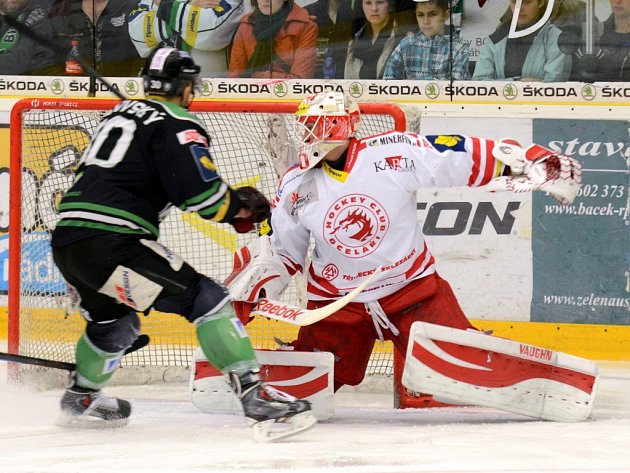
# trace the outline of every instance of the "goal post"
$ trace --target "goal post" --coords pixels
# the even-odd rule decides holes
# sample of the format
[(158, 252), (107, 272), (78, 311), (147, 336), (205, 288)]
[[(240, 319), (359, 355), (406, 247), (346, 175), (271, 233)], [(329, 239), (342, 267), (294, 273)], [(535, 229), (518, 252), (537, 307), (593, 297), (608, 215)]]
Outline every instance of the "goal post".
[[(75, 167), (103, 115), (120, 102), (112, 99), (64, 99), (31, 98), (18, 101), (12, 109), (10, 131), (11, 140), (9, 245), (8, 348), (11, 353), (73, 363), (75, 343), (85, 323), (76, 310), (67, 310), (66, 284), (53, 263), (49, 244), (50, 234), (56, 223), (57, 206), (62, 195), (71, 185)], [(190, 109), (205, 125), (211, 137), (211, 145), (221, 177), (235, 186), (250, 185), (257, 187), (269, 198), (274, 196), (279, 178), (295, 160), (292, 121), (299, 102), (251, 102), (228, 100), (224, 101), (195, 101)], [(120, 378), (129, 375), (130, 383), (177, 379), (188, 374), (194, 350), (197, 344), (193, 326), (177, 315), (153, 312), (145, 317), (141, 316), (142, 331), (151, 337), (150, 346), (125, 357), (116, 375)], [(201, 272), (222, 281), (231, 273), (234, 251), (254, 239), (256, 234), (239, 235), (228, 226), (206, 221), (193, 214), (185, 214), (175, 208), (161, 226), (160, 240)], [(391, 103), (359, 103), (362, 119), (358, 137), (369, 136), (392, 130), (405, 131), (407, 124), (405, 112)], [(246, 327), (256, 349), (272, 349), (277, 347), (276, 338), (289, 342), (296, 338), (298, 327), (258, 317)], [(367, 374), (392, 376), (393, 371), (393, 351), (391, 343), (376, 343)], [(305, 304), (303, 279), (295, 278), (282, 300), (298, 305)], [(57, 379), (44, 368), (19, 367), (20, 375), (34, 378)]]

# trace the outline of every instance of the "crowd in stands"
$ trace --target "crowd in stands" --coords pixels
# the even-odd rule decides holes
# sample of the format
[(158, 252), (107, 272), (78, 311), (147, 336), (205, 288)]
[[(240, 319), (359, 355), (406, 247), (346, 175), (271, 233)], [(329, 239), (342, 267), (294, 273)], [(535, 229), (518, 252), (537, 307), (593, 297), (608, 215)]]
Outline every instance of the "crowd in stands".
[[(472, 57), (469, 42), (461, 38), (466, 29), (466, 2), (470, 0), (49, 0), (0, 0), (0, 75), (64, 75), (78, 72), (65, 66), (73, 45), (84, 63), (104, 76), (137, 76), (144, 59), (155, 46), (171, 45), (191, 52), (204, 77), (310, 79), (461, 80), (510, 80), (550, 82), (575, 81), (630, 81), (630, 0), (523, 0), (517, 12), (515, 0), (485, 4), (486, 9), (509, 4), (493, 32), (486, 37), (477, 57)], [(592, 2), (603, 2), (610, 10), (609, 16), (600, 20), (595, 16)]]

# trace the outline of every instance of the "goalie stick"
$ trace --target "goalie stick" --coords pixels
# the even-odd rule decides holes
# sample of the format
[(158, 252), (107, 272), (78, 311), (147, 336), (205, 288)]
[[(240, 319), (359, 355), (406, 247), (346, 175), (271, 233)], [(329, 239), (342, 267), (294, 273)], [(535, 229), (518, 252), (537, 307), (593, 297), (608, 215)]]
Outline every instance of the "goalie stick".
[[(76, 364), (72, 363), (57, 361), (22, 355), (6, 353), (0, 353), (0, 360), (10, 362), (15, 362), (24, 364), (28, 364), (69, 371), (74, 371), (76, 368)], [(150, 340), (149, 336), (145, 334), (141, 334), (127, 350), (126, 348), (124, 355), (129, 354), (147, 346)]]
[(371, 283), (375, 276), (381, 272), (382, 268), (379, 266), (365, 281), (343, 297), (323, 307), (311, 310), (278, 301), (262, 298), (252, 310), (251, 314), (263, 316), (271, 319), (278, 320), (301, 326), (310, 325), (323, 319), (331, 315), (342, 308), (349, 303), (356, 297)]

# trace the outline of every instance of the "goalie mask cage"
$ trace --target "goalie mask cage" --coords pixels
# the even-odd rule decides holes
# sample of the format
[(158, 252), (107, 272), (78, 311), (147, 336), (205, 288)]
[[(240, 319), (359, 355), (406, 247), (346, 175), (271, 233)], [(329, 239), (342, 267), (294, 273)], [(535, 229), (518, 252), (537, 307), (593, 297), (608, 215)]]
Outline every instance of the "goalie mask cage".
[[(9, 352), (59, 361), (73, 362), (76, 342), (84, 328), (84, 321), (76, 309), (69, 308), (67, 287), (53, 262), (49, 244), (51, 232), (57, 221), (56, 209), (63, 193), (72, 183), (74, 170), (100, 119), (120, 101), (105, 99), (24, 99), (16, 103), (11, 113), (10, 214), (9, 239)], [(279, 178), (294, 159), (292, 122), (297, 103), (225, 101), (196, 101), (190, 109), (205, 125), (212, 139), (211, 145), (221, 177), (235, 186), (252, 185), (270, 198), (274, 195)], [(152, 338), (149, 346), (124, 358), (113, 382), (133, 384), (188, 379), (193, 353), (197, 343), (193, 325), (178, 315), (153, 312), (141, 317), (142, 331)], [(185, 214), (175, 208), (161, 226), (160, 241), (181, 256), (199, 271), (221, 281), (231, 273), (234, 251), (254, 239), (256, 234), (238, 235), (229, 226), (206, 221), (194, 214)], [(406, 126), (405, 113), (397, 106), (381, 103), (361, 103), (362, 120), (358, 136), (368, 136), (394, 129), (404, 131)], [(256, 349), (273, 349), (277, 347), (276, 338), (287, 342), (295, 339), (299, 327), (258, 317), (246, 327)], [(10, 368), (12, 372), (41, 387), (58, 386), (66, 379), (60, 371), (23, 366)], [(376, 342), (367, 375), (393, 375), (394, 364), (391, 344)], [(304, 306), (304, 280), (296, 277), (283, 297), (286, 302)], [(399, 398), (400, 373), (396, 374), (395, 404)]]

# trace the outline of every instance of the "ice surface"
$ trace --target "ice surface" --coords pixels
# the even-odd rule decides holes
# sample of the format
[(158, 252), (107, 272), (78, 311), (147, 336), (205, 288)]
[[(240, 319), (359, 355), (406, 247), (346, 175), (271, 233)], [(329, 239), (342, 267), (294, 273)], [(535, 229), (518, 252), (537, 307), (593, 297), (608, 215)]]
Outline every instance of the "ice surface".
[(319, 423), (314, 429), (280, 443), (260, 444), (253, 441), (243, 419), (238, 416), (203, 414), (189, 402), (186, 384), (108, 387), (107, 393), (130, 399), (133, 405), (132, 420), (127, 427), (110, 430), (63, 429), (54, 425), (61, 390), (37, 392), (7, 384), (5, 374), (6, 364), (0, 362), (0, 473), (142, 473), (214, 472), (303, 473), (503, 472), (630, 472), (630, 363), (600, 363), (602, 375), (592, 421), (570, 424), (538, 421), (489, 409), (469, 407), (399, 410), (391, 409), (392, 392), (382, 386), (343, 390), (336, 394), (336, 415), (328, 421)]

